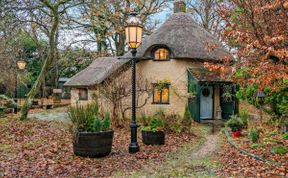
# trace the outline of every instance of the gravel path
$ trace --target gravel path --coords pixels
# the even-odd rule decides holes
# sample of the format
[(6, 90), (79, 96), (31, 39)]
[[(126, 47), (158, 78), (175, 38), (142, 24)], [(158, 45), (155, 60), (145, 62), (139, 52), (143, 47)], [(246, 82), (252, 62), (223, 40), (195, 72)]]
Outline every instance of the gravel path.
[(39, 112), (31, 113), (28, 116), (29, 119), (34, 119), (46, 121), (55, 121), (66, 122), (64, 123), (70, 122), (68, 116), (67, 112), (64, 110), (60, 110), (54, 109), (52, 110), (48, 110)]

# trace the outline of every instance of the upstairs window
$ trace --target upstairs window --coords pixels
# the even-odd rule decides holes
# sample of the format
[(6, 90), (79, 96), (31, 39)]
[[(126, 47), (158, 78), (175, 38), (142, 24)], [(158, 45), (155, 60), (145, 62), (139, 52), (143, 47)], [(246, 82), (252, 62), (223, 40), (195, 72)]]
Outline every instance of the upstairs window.
[(154, 85), (153, 96), (153, 104), (169, 104), (169, 84), (161, 85), (161, 86), (157, 84)]
[(154, 60), (169, 60), (169, 58), (170, 58), (168, 49), (164, 48), (161, 48), (157, 49), (154, 53)]
[(79, 100), (88, 100), (88, 89), (86, 88), (82, 88), (80, 89), (79, 90), (79, 94), (78, 92)]

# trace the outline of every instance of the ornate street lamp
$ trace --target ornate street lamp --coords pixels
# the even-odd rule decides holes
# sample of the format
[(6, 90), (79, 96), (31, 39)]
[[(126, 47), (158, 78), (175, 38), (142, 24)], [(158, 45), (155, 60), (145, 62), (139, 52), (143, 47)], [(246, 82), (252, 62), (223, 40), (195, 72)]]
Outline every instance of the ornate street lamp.
[[(17, 60), (16, 65), (17, 63), (17, 70), (21, 70), (21, 71), (25, 69), (27, 63), (23, 60), (22, 59), (18, 59), (20, 60)], [(18, 77), (17, 72), (16, 70), (15, 89), (14, 94), (15, 98), (14, 100), (16, 104), (17, 104), (18, 100), (16, 99), (18, 98), (17, 94), (18, 82)], [(17, 105), (14, 107), (14, 112), (16, 115), (17, 111)]]
[(136, 121), (136, 58), (137, 48), (141, 45), (142, 41), (142, 33), (143, 27), (140, 20), (137, 17), (137, 13), (133, 12), (132, 11), (129, 18), (126, 23), (125, 27), (126, 37), (126, 42), (131, 50), (132, 56), (132, 120), (130, 125), (131, 131), (131, 142), (129, 146), (129, 153), (135, 153), (139, 151), (139, 146), (137, 142), (137, 126), (138, 128)]
[(263, 117), (262, 110), (262, 106), (264, 103), (264, 99), (266, 96), (263, 91), (259, 90), (261, 91), (258, 91), (256, 95), (258, 102), (258, 103), (260, 106), (260, 121), (262, 124)]

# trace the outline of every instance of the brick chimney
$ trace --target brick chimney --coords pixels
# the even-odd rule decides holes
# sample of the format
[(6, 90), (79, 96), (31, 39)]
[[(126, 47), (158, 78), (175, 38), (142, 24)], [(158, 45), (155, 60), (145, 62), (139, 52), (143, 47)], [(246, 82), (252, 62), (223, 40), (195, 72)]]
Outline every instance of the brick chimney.
[(186, 5), (185, 0), (175, 0), (174, 5), (174, 13), (182, 12), (186, 13)]

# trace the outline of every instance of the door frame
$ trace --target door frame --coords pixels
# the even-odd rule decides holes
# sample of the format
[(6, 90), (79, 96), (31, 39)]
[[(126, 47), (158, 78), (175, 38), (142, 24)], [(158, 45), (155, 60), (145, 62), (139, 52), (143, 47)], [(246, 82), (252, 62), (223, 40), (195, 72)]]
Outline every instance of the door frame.
[[(210, 85), (203, 86), (205, 85), (200, 85), (199, 98), (199, 119), (200, 121), (203, 120), (201, 121), (206, 120), (214, 120), (214, 103), (215, 105), (214, 100), (214, 96), (215, 90), (214, 92), (215, 88), (214, 85), (208, 84)], [(201, 119), (201, 99), (200, 97), (202, 93), (202, 88), (207, 87), (207, 86), (210, 87), (212, 87), (212, 118), (205, 119)]]

